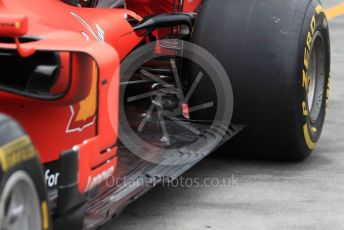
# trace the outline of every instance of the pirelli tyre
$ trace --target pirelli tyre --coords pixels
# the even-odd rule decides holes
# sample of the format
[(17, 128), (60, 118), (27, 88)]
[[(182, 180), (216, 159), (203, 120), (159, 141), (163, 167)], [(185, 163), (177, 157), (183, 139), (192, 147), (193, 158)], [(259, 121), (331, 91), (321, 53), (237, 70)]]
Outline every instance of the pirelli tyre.
[[(230, 146), (235, 148), (237, 153), (263, 156), (270, 159), (287, 160), (298, 160), (306, 158), (315, 148), (319, 140), (323, 128), (328, 98), (330, 70), (330, 47), (328, 23), (324, 10), (319, 0), (239, 0), (214, 1), (205, 0), (201, 7), (192, 36), (193, 42), (205, 48), (217, 58), (227, 71), (233, 87), (234, 95), (234, 113), (232, 122), (246, 124), (246, 130), (231, 142)], [(199, 84), (198, 89), (192, 98), (191, 103), (199, 104), (201, 100), (207, 101), (213, 94), (208, 92), (208, 82), (204, 81)], [(201, 114), (190, 114), (195, 119), (208, 119), (212, 111)]]
[(17, 123), (7, 116), (0, 114), (0, 229), (13, 230), (37, 230), (41, 229), (46, 230), (50, 229), (50, 221), (48, 209), (47, 195), (43, 178), (42, 167), (39, 161), (35, 150), (29, 138), (23, 130)]

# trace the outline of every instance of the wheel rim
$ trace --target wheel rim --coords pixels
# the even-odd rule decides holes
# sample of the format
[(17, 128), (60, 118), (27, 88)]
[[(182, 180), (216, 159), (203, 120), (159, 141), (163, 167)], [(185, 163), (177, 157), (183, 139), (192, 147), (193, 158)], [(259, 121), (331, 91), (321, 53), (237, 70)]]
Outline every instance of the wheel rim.
[(41, 218), (39, 204), (39, 199), (34, 185), (32, 180), (26, 172), (22, 171), (18, 171), (11, 175), (6, 184), (2, 193), (0, 201), (0, 224), (1, 222), (0, 230), (36, 230), (41, 229)]
[(308, 87), (307, 98), (308, 110), (310, 117), (311, 123), (316, 123), (317, 120), (321, 112), (324, 99), (324, 95), (325, 89), (324, 90), (325, 80), (325, 47), (324, 43), (323, 38), (319, 31), (315, 33), (313, 40), (311, 48), (310, 57), (309, 67), (307, 75), (309, 83)]

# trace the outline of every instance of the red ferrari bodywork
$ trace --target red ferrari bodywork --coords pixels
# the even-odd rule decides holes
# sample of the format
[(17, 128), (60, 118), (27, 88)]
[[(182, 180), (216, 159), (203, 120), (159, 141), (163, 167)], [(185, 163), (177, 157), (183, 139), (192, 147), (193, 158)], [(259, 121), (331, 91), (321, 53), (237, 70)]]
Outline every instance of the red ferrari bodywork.
[(127, 0), (126, 2), (128, 9), (129, 9), (141, 15), (142, 16), (148, 16), (150, 15), (163, 13), (176, 11), (193, 12), (196, 10), (200, 3), (200, 0), (188, 1), (183, 2), (185, 3), (177, 3), (177, 1), (173, 0)]
[[(57, 161), (63, 151), (75, 148), (79, 149), (79, 191), (84, 192), (96, 184), (92, 179), (104, 172), (114, 171), (117, 163), (116, 146), (118, 135), (117, 129), (118, 121), (119, 67), (121, 61), (145, 38), (135, 32), (127, 20), (128, 15), (138, 21), (142, 20), (142, 16), (158, 13), (173, 11), (173, 1), (131, 0), (127, 2), (129, 9), (104, 9), (82, 8), (69, 5), (59, 0), (46, 0), (37, 2), (36, 0), (0, 0), (0, 24), (3, 23), (0, 29), (0, 36), (18, 37), (23, 36), (36, 38), (29, 42), (15, 43), (0, 41), (0, 50), (22, 50), (35, 53), (40, 52), (57, 52), (60, 60), (60, 79), (55, 90), (69, 83), (65, 79), (70, 79), (68, 92), (62, 97), (54, 100), (45, 100), (37, 99), (11, 92), (0, 91), (0, 105), (3, 112), (12, 116), (25, 128), (39, 152), (43, 164)], [(199, 4), (200, 1), (187, 1), (184, 6), (184, 11), (194, 11)], [(14, 27), (10, 29), (4, 29), (5, 22), (13, 22)], [(70, 75), (70, 78), (63, 78), (62, 75)]]

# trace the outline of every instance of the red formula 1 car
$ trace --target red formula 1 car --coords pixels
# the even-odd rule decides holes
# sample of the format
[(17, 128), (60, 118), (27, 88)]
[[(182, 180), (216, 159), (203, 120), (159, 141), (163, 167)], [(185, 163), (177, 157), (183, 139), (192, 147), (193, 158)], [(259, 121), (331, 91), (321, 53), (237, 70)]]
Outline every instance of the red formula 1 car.
[(9, 230), (66, 229), (95, 229), (114, 217), (127, 205), (158, 183), (172, 181), (219, 147), (241, 153), (281, 160), (300, 160), (306, 158), (315, 148), (320, 137), (324, 122), (329, 90), (330, 56), (329, 31), (326, 16), (319, 0), (263, 0), (259, 1), (163, 0), (63, 0), (0, 0), (0, 125), (0, 228)]

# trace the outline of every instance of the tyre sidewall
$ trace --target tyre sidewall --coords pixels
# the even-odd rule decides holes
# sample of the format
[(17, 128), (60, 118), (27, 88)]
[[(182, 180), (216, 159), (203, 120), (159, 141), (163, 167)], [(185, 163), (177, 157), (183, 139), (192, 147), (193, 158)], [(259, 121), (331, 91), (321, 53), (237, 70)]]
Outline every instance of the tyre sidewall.
[[(296, 113), (299, 125), (298, 128), (300, 148), (303, 149), (304, 157), (310, 154), (315, 148), (320, 138), (326, 114), (326, 109), (328, 101), (329, 82), (330, 72), (330, 47), (328, 27), (328, 21), (319, 0), (315, 0), (310, 3), (305, 18), (301, 35), (300, 43), (299, 60), (300, 60), (299, 73), (298, 91), (298, 104)], [(310, 50), (307, 44), (307, 39), (311, 33), (312, 39), (317, 32), (320, 32), (324, 42), (325, 48), (325, 78), (323, 99), (319, 115), (315, 122), (312, 122), (308, 113), (307, 97), (308, 93), (304, 83), (304, 71), (306, 74), (308, 69), (305, 63), (310, 60)]]
[[(42, 222), (42, 229), (46, 230), (50, 229), (50, 221), (48, 207), (47, 192), (44, 181), (43, 173), (43, 169), (35, 149), (31, 142), (24, 146), (27, 152), (23, 153), (25, 151), (21, 148), (16, 149), (14, 150), (18, 152), (22, 150), (19, 154), (26, 154), (25, 160), (19, 160), (8, 166), (8, 162), (0, 162), (0, 193), (1, 195), (8, 181), (15, 172), (21, 171), (25, 172), (29, 176), (33, 183), (36, 191), (37, 196), (39, 199), (40, 214)], [(1, 144), (0, 149), (2, 150), (5, 145), (10, 145), (16, 141), (20, 139), (29, 139), (24, 132), (14, 121), (10, 119), (6, 119), (5, 122), (1, 120), (2, 121), (0, 125), (10, 127), (7, 133), (1, 133), (0, 138), (5, 139), (6, 139), (6, 142)], [(6, 158), (4, 152), (0, 151), (0, 154), (4, 154), (0, 159), (0, 161), (6, 161)], [(16, 128), (15, 132), (11, 132), (14, 126)], [(20, 157), (19, 157), (19, 159), (25, 159)], [(6, 137), (4, 138), (4, 134)], [(7, 165), (5, 169), (5, 165)]]

